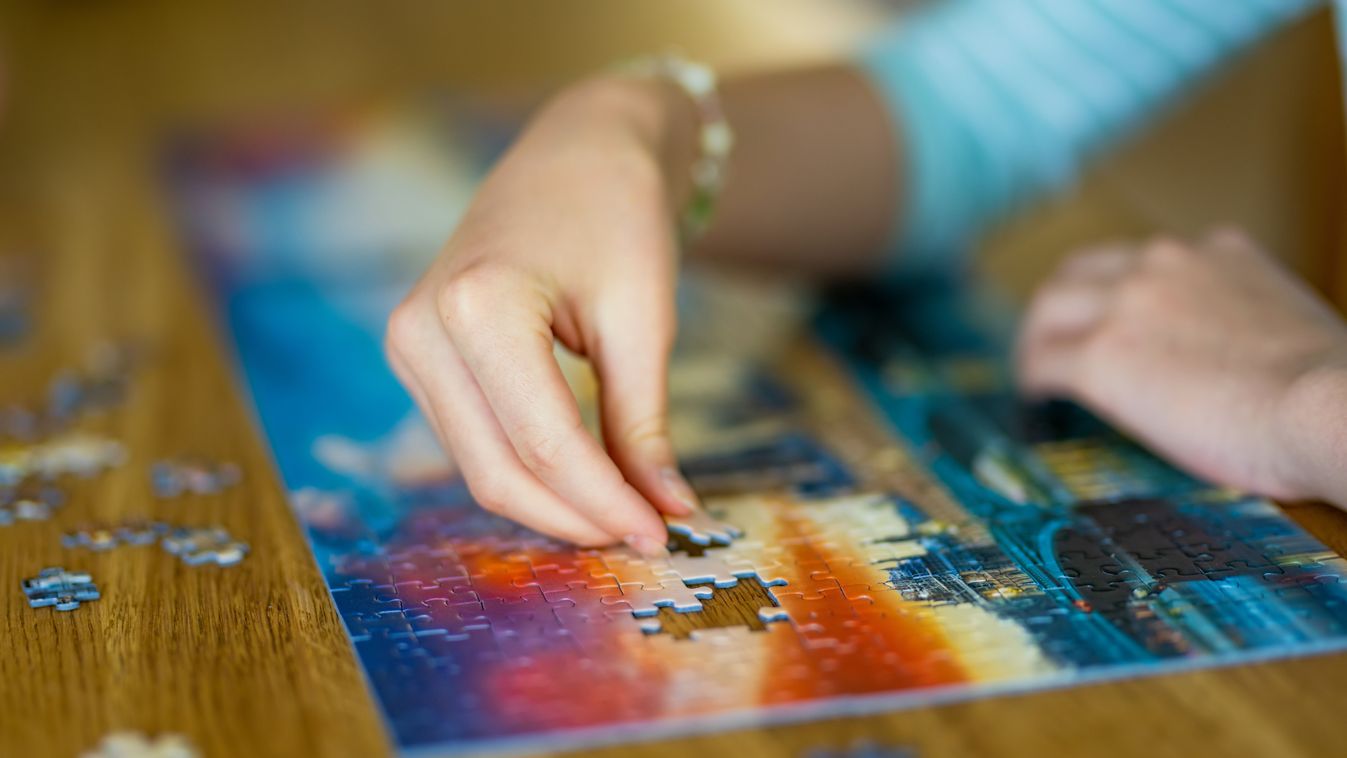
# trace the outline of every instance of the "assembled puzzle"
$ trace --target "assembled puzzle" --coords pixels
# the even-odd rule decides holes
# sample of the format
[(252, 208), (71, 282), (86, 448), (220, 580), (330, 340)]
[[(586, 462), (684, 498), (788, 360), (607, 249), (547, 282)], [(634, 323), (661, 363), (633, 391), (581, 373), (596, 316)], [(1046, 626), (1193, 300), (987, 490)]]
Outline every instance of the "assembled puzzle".
[[(988, 300), (936, 279), (831, 294), (817, 309), (694, 276), (681, 295), (686, 315), (672, 373), (672, 424), (686, 473), (707, 504), (704, 516), (674, 525), (674, 558), (649, 563), (624, 548), (582, 550), (546, 539), (478, 509), (383, 361), (382, 320), (448, 231), (472, 184), (480, 142), (463, 120), (364, 117), (307, 142), (259, 150), (257, 141), (226, 139), (191, 148), (174, 163), (176, 186), (186, 190), (185, 227), (214, 285), (261, 423), (396, 743), (405, 750), (557, 749), (783, 720), (848, 714), (1347, 647), (1347, 565), (1266, 501), (1211, 487), (1174, 470), (1073, 405), (1025, 405), (1012, 390), (999, 318)], [(674, 635), (666, 623), (744, 585), (763, 599), (756, 620)], [(582, 365), (561, 355), (583, 407), (592, 413), (595, 386)]]

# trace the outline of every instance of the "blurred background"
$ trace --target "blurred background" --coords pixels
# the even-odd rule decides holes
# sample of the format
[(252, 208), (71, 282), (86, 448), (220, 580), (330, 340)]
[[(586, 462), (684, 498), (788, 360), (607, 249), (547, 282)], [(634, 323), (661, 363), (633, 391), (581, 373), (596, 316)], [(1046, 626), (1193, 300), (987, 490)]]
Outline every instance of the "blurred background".
[[(728, 70), (787, 65), (847, 55), (892, 17), (922, 3), (865, 0), (702, 0), (674, 3), (635, 3), (612, 0), (381, 3), (338, 1), (186, 3), (163, 0), (67, 0), (4, 3), (1, 41), (6, 91), (0, 128), (0, 201), (25, 211), (11, 215), (10, 231), (51, 208), (108, 208), (109, 198), (143, 197), (150, 206), (166, 201), (158, 177), (166, 147), (184, 135), (225, 132), (263, 123), (330, 122), (336, 115), (392, 109), (446, 96), (496, 102), (507, 121), (558, 84), (633, 55), (675, 48)], [(1336, 263), (1341, 259), (1344, 188), (1341, 87), (1331, 14), (1326, 8), (1259, 45), (1151, 129), (1092, 170), (1077, 190), (1014, 219), (989, 239), (982, 256), (986, 268), (1020, 293), (1070, 245), (1103, 237), (1135, 236), (1162, 228), (1183, 233), (1237, 220), (1338, 300), (1347, 299), (1347, 271)]]

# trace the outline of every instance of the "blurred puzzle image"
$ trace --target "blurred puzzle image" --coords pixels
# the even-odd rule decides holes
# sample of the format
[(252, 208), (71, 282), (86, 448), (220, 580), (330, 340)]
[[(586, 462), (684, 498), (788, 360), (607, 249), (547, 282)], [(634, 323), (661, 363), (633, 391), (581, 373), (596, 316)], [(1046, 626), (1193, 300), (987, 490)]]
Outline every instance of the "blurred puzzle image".
[[(381, 335), (387, 314), (447, 234), (484, 165), (505, 141), (489, 112), (447, 103), (420, 113), (355, 112), (297, 133), (267, 127), (185, 143), (171, 155), (168, 180), (179, 193), (182, 226), (213, 289), (247, 390), (355, 649), (400, 748), (476, 751), (546, 746), (553, 749), (773, 721), (826, 717), (1347, 647), (1347, 564), (1266, 501), (1205, 485), (1175, 470), (1074, 405), (1026, 405), (1011, 387), (1005, 318), (995, 296), (934, 278), (837, 292), (810, 302), (787, 290), (694, 270), (680, 291), (682, 320), (672, 375), (671, 423), (685, 472), (707, 505), (705, 515), (671, 526), (673, 558), (647, 561), (626, 548), (579, 549), (544, 538), (478, 508), (384, 360)], [(723, 593), (761, 598), (761, 609), (741, 625), (683, 630), (667, 620), (698, 613)], [(581, 404), (592, 417), (596, 387), (583, 362), (562, 356)], [(373, 200), (399, 203), (398, 224), (382, 224)]]

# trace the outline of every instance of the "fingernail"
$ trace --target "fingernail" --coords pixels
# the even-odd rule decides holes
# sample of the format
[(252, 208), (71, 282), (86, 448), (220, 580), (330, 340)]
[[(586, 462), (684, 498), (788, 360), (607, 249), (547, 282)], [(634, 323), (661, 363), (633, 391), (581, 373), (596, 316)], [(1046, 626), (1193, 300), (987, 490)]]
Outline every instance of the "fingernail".
[(646, 535), (640, 534), (631, 534), (624, 537), (624, 542), (638, 553), (647, 558), (667, 558), (671, 555), (664, 544)]
[(675, 468), (667, 467), (661, 470), (661, 477), (667, 490), (678, 504), (683, 507), (684, 511), (681, 515), (690, 514), (698, 508), (697, 498), (691, 487), (683, 476)]

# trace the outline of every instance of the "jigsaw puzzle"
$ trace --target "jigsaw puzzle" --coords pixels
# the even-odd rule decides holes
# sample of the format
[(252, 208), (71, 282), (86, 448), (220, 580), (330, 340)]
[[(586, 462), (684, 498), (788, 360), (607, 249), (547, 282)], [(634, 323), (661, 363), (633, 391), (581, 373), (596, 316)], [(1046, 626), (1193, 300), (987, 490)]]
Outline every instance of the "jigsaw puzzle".
[[(413, 274), (448, 233), (447, 199), (467, 197), (476, 153), (461, 149), (464, 118), (419, 131), (403, 119), (343, 129), (322, 154), (259, 156), (223, 141), (176, 165), (190, 239), (206, 256), (253, 400), (336, 604), (399, 746), (448, 751), (570, 747), (788, 719), (816, 718), (1347, 647), (1347, 565), (1270, 503), (1208, 486), (1173, 469), (1074, 406), (1021, 404), (1010, 387), (1001, 314), (944, 281), (910, 282), (904, 289), (837, 292), (815, 319), (792, 297), (692, 280), (679, 296), (685, 316), (671, 378), (673, 434), (687, 474), (706, 502), (706, 513), (669, 524), (683, 546), (667, 561), (646, 561), (624, 548), (581, 550), (546, 539), (478, 509), (382, 360), (382, 322)], [(766, 598), (755, 624), (701, 629), (677, 637), (663, 627), (667, 607), (689, 619), (723, 590), (751, 582)], [(581, 364), (559, 354), (591, 421), (596, 387)], [(397, 225), (363, 212), (371, 192), (404, 212)], [(343, 234), (333, 234), (321, 219), (343, 219)]]

